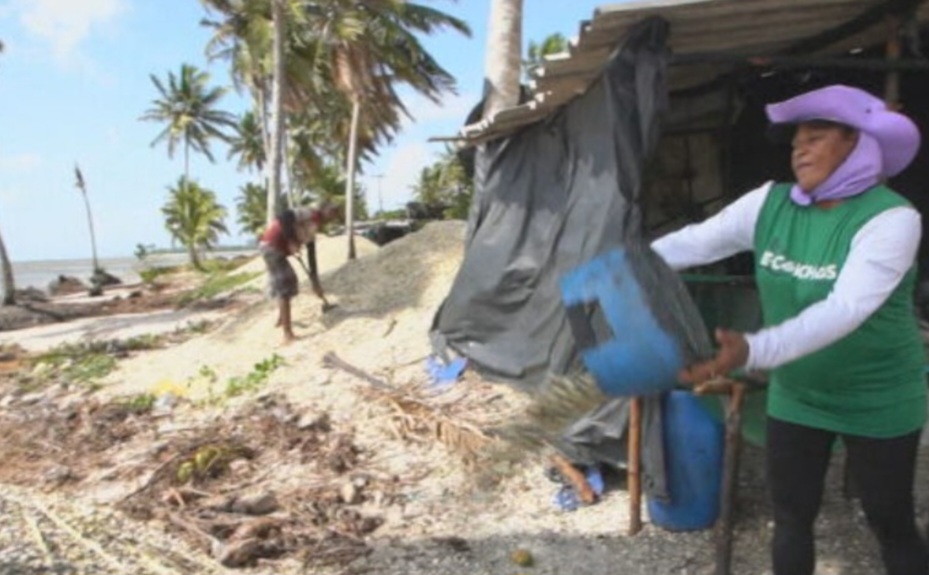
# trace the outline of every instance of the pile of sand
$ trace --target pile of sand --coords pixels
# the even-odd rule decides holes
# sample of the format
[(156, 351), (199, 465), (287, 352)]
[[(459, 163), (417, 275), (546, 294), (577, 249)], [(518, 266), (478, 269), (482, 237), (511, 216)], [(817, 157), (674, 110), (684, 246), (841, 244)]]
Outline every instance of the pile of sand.
[[(294, 326), (299, 340), (289, 345), (281, 345), (282, 333), (275, 325), (276, 303), (264, 299), (226, 319), (215, 331), (175, 347), (149, 352), (127, 360), (103, 382), (106, 393), (119, 395), (174, 390), (194, 399), (221, 392), (229, 378), (251, 373), (256, 363), (278, 354), (287, 364), (273, 374), (269, 384), (299, 398), (311, 383), (327, 380), (329, 373), (320, 366), (322, 356), (329, 350), (366, 369), (381, 373), (424, 360), (429, 353), (428, 332), (435, 311), (448, 292), (461, 261), (465, 228), (464, 222), (435, 222), (380, 249), (363, 238), (357, 238), (358, 260), (346, 262), (345, 238), (319, 238), (317, 256), (327, 297), (339, 307), (322, 315), (319, 300), (310, 292), (307, 280), (302, 278), (301, 293), (294, 301)], [(243, 266), (243, 271), (264, 269), (259, 258)], [(254, 280), (264, 286), (264, 277)]]

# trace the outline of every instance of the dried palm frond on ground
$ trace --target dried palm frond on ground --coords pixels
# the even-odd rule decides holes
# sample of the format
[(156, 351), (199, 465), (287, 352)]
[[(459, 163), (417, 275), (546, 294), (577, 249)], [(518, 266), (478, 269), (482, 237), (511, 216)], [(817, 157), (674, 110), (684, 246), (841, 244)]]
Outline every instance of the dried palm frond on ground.
[(81, 401), (70, 399), (66, 402), (55, 394), (66, 392), (49, 389), (44, 393), (37, 393), (28, 401), (0, 410), (0, 434), (5, 438), (0, 444), (0, 460), (4, 461), (0, 474), (0, 481), (26, 485), (35, 484), (37, 474), (46, 478), (49, 483), (62, 483), (79, 479), (102, 458), (106, 459), (106, 452), (115, 445), (129, 441), (137, 435), (149, 433), (155, 425), (149, 411), (128, 400), (103, 402), (92, 399)]
[(440, 443), (459, 455), (466, 464), (472, 462), (476, 455), (487, 447), (493, 440), (485, 430), (502, 417), (502, 408), (494, 409), (495, 402), (502, 398), (499, 390), (474, 378), (439, 387), (422, 380), (413, 381), (403, 384), (395, 384), (378, 378), (339, 358), (333, 351), (326, 355), (324, 362), (328, 367), (342, 370), (371, 385), (360, 392), (373, 405), (386, 407), (385, 423), (392, 435), (398, 439), (422, 443), (433, 441)]
[[(377, 517), (365, 516), (353, 507), (369, 499), (368, 492), (390, 492), (392, 479), (383, 479), (363, 468), (366, 455), (354, 442), (351, 431), (334, 427), (326, 414), (302, 418), (289, 403), (271, 395), (209, 426), (188, 430), (162, 448), (164, 461), (142, 488), (130, 494), (121, 507), (135, 515), (160, 518), (226, 566), (252, 565), (258, 560), (289, 556), (315, 566), (340, 563), (368, 553), (363, 538), (383, 522)], [(301, 481), (289, 487), (274, 482), (273, 471), (283, 465), (301, 469)]]
[(468, 417), (475, 400), (460, 392), (447, 395), (430, 395), (428, 386), (421, 383), (412, 383), (395, 388), (388, 389), (371, 387), (363, 392), (377, 403), (386, 406), (389, 412), (385, 418), (387, 427), (396, 438), (416, 442), (437, 441), (459, 455), (466, 464), (492, 441), (481, 424), (473, 417)]
[[(84, 480), (111, 469), (110, 478), (142, 478), (142, 483), (122, 498), (116, 507), (135, 519), (162, 520), (170, 530), (226, 567), (254, 566), (259, 560), (290, 558), (312, 567), (344, 564), (369, 553), (365, 537), (384, 522), (368, 507), (363, 514), (360, 505), (376, 500), (376, 507), (393, 503), (402, 480), (368, 467), (369, 454), (356, 445), (352, 428), (333, 424), (327, 414), (297, 409), (279, 396), (268, 395), (229, 412), (188, 425), (177, 420), (160, 431), (161, 418), (149, 410), (139, 411), (132, 402), (76, 401), (66, 408), (51, 400), (0, 409), (0, 431), (12, 440), (0, 445), (5, 464), (1, 477), (6, 481), (33, 478), (49, 469), (62, 469), (55, 485), (77, 489)], [(134, 453), (124, 460), (115, 454), (120, 448)], [(289, 482), (280, 482), (279, 474), (295, 479)]]

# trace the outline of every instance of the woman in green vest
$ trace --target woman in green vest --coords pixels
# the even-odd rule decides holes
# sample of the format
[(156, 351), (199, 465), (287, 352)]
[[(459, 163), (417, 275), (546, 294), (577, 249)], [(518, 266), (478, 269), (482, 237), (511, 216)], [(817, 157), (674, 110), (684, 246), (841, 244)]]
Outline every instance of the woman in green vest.
[(739, 368), (770, 371), (766, 455), (775, 526), (772, 547), (773, 575), (813, 575), (815, 564), (813, 525), (818, 514), (831, 451), (837, 437), (842, 440), (867, 519), (878, 540), (888, 575), (928, 575), (929, 555), (914, 520), (913, 486), (919, 437), (926, 418), (926, 387), (923, 349), (912, 304), (916, 272), (914, 262), (921, 235), (921, 216), (905, 199), (884, 185), (884, 181), (908, 167), (920, 147), (918, 128), (904, 115), (888, 110), (883, 101), (859, 89), (837, 85), (815, 90), (766, 108), (774, 127), (791, 129), (794, 183), (769, 183), (749, 193), (703, 223), (690, 226), (657, 240), (652, 246), (675, 270), (713, 262), (743, 251), (753, 250), (765, 328), (750, 334), (721, 330), (716, 333), (719, 348), (714, 359), (687, 367), (679, 377), (692, 385)]

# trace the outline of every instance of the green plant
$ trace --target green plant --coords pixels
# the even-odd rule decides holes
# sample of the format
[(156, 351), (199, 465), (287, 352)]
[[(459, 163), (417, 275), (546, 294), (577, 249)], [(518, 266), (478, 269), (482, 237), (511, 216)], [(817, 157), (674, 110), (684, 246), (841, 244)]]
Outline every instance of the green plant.
[(142, 414), (151, 411), (157, 399), (154, 394), (144, 393), (123, 398), (120, 402), (128, 411), (134, 414)]
[(213, 258), (203, 262), (203, 269), (208, 273), (221, 273), (233, 271), (242, 265), (242, 262), (235, 259), (217, 258)]
[(35, 360), (36, 367), (43, 366), (36, 372), (40, 374), (40, 383), (60, 379), (76, 383), (91, 384), (107, 375), (115, 369), (117, 361), (113, 354), (123, 354), (127, 352), (159, 348), (164, 340), (159, 336), (147, 334), (122, 340), (99, 340), (87, 342), (62, 344), (53, 348), (38, 356)]
[(185, 460), (178, 465), (176, 472), (176, 481), (182, 484), (201, 481), (221, 475), (227, 471), (230, 462), (240, 457), (250, 457), (254, 455), (251, 450), (243, 446), (230, 442), (224, 442), (217, 444), (210, 444), (201, 446)]
[(178, 272), (183, 270), (183, 266), (159, 266), (145, 269), (139, 272), (140, 277), (144, 283), (151, 284), (160, 276)]
[(272, 373), (284, 364), (284, 359), (280, 356), (275, 354), (270, 357), (255, 364), (253, 370), (244, 376), (237, 376), (233, 377), (228, 380), (225, 392), (225, 396), (229, 398), (235, 397), (247, 393), (254, 392), (261, 388), (267, 381)]
[(89, 383), (110, 373), (116, 367), (116, 360), (108, 352), (108, 348), (111, 344), (107, 342), (89, 342), (77, 344), (63, 344), (54, 348), (39, 356), (36, 361), (37, 365), (48, 366), (40, 370), (44, 380), (50, 380), (56, 378), (62, 378), (73, 383)]
[(156, 349), (162, 346), (164, 339), (162, 335), (148, 334), (142, 334), (144, 335), (134, 336), (116, 344), (126, 351), (140, 351)]
[(207, 365), (201, 365), (196, 376), (192, 376), (187, 379), (186, 385), (189, 390), (196, 380), (201, 380), (206, 382), (207, 390), (207, 398), (203, 403), (206, 405), (217, 405), (219, 401), (214, 390), (215, 384), (218, 380), (218, 374), (213, 368)]
[(261, 272), (241, 272), (233, 274), (219, 273), (211, 274), (201, 286), (184, 294), (179, 300), (179, 306), (185, 306), (197, 301), (208, 300), (213, 298), (220, 294), (234, 289), (248, 283), (261, 275)]

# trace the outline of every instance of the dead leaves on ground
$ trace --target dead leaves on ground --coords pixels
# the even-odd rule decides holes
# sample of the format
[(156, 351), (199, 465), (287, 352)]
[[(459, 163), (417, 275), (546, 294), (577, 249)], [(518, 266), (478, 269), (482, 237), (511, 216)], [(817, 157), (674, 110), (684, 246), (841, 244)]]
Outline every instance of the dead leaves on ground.
[(0, 411), (1, 455), (4, 461), (0, 480), (29, 485), (54, 470), (55, 486), (80, 487), (84, 478), (97, 477), (111, 469), (109, 480), (140, 483), (117, 507), (138, 520), (161, 520), (174, 532), (228, 567), (242, 567), (286, 557), (299, 560), (310, 566), (347, 563), (369, 552), (365, 537), (381, 525), (377, 509), (393, 502), (400, 480), (368, 467), (368, 454), (355, 444), (352, 429), (332, 423), (326, 413), (303, 414), (278, 396), (267, 396), (238, 411), (201, 424), (161, 426), (172, 421), (138, 409), (124, 401), (104, 403), (89, 399), (73, 401), (47, 394)]

